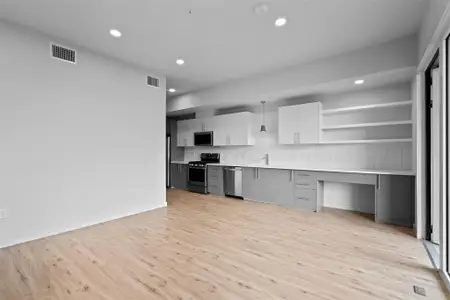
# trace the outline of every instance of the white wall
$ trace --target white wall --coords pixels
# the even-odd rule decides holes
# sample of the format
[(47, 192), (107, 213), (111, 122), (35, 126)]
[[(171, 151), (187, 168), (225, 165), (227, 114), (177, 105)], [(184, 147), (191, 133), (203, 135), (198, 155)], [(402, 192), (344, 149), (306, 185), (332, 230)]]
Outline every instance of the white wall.
[(386, 72), (416, 66), (417, 62), (417, 36), (409, 37), (331, 57), (324, 59), (295, 66), (285, 69), (228, 83), (209, 89), (180, 96), (168, 101), (167, 109), (168, 113), (180, 112), (191, 109), (205, 106), (228, 107), (235, 105), (242, 105), (255, 104), (262, 100), (273, 101), (298, 95), (315, 87), (322, 84), (366, 75)]
[(165, 205), (165, 78), (161, 76), (161, 89), (156, 89), (146, 85), (146, 76), (152, 74), (78, 48), (78, 64), (74, 65), (50, 58), (49, 48), (50, 38), (30, 30), (6, 23), (0, 23), (0, 134), (1, 138), (0, 173), (0, 208), (8, 211), (9, 217), (0, 221), (0, 247), (22, 242), (153, 209)]
[(421, 60), (428, 46), (432, 41), (432, 37), (445, 11), (448, 4), (449, 4), (449, 0), (427, 0), (427, 9), (419, 31), (419, 61)]

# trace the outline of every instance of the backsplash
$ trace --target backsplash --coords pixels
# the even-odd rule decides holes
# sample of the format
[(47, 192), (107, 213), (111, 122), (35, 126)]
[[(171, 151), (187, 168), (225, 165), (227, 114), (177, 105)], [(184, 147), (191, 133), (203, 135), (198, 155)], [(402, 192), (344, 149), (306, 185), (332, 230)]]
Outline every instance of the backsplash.
[(186, 148), (185, 155), (185, 161), (198, 160), (201, 152), (212, 152), (221, 154), (221, 161), (225, 163), (252, 164), (263, 163), (265, 154), (269, 154), (269, 164), (288, 164), (308, 168), (364, 169), (383, 170), (412, 170), (412, 143), (361, 144), (327, 145), (278, 145), (278, 112), (276, 111), (266, 112), (266, 118), (267, 132), (259, 132), (261, 123), (261, 113), (255, 113), (253, 123), (253, 132), (255, 139), (255, 146), (229, 147), (194, 147)]

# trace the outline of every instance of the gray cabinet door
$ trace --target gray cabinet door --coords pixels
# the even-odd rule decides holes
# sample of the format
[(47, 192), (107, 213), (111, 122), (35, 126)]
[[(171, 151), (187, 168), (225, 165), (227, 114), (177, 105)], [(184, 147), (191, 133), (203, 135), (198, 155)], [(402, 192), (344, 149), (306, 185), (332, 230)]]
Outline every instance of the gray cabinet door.
[(375, 213), (377, 222), (386, 223), (403, 226), (412, 227), (414, 222), (414, 210), (415, 188), (415, 180), (414, 176), (386, 175), (379, 175), (376, 190), (376, 211)]
[(171, 186), (175, 188), (182, 189), (187, 189), (187, 178), (188, 166), (184, 164), (180, 164), (172, 163), (171, 166)]
[(172, 187), (177, 188), (179, 185), (179, 164), (177, 164), (171, 163), (171, 181), (170, 183)]
[(214, 195), (221, 196), (225, 195), (224, 194), (224, 183), (223, 172), (223, 168), (219, 166), (208, 166), (207, 177), (208, 175), (208, 192)]
[(179, 188), (182, 189), (187, 189), (188, 181), (188, 165), (184, 164), (182, 164), (180, 165), (179, 182)]
[(243, 191), (244, 199), (247, 199), (255, 201), (280, 205), (285, 206), (293, 206), (293, 202), (294, 198), (293, 191), (294, 184), (292, 174), (290, 170), (267, 169), (244, 168), (243, 181)]
[(243, 168), (243, 198), (247, 200), (251, 200), (258, 201), (258, 184), (256, 176), (256, 169), (254, 168)]
[(293, 192), (294, 183), (292, 173), (290, 170), (268, 169), (260, 169), (258, 179), (260, 193), (260, 197), (262, 202), (291, 207), (293, 204), (294, 197)]

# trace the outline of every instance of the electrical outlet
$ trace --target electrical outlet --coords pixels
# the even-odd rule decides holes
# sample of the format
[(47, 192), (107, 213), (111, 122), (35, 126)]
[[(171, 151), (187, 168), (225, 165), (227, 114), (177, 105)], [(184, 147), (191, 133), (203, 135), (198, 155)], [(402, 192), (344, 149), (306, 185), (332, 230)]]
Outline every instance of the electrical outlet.
[(0, 209), (0, 219), (6, 219), (8, 217), (8, 213), (6, 209)]

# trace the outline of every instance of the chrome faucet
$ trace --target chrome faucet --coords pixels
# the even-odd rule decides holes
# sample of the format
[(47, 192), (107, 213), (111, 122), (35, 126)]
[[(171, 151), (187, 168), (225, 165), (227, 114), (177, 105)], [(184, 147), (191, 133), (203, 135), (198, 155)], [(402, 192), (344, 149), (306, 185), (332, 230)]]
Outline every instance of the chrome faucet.
[(269, 165), (269, 154), (265, 154), (263, 158), (265, 161), (265, 165)]

